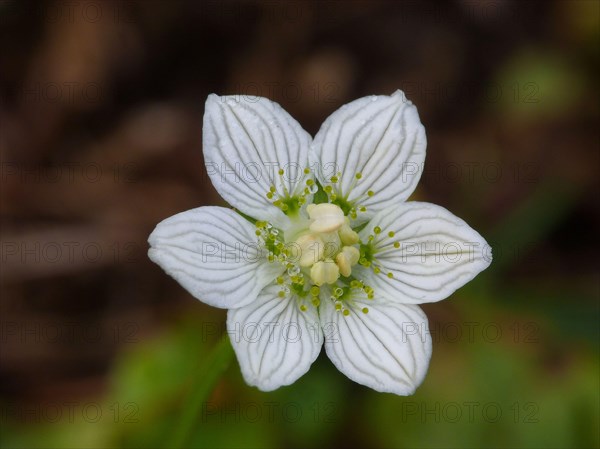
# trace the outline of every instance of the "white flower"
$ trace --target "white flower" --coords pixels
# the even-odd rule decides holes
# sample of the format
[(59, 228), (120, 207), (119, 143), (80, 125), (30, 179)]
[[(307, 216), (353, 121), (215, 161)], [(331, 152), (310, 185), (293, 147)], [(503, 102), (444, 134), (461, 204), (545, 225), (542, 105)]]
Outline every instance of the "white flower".
[(314, 140), (278, 104), (261, 97), (221, 97), (209, 95), (204, 118), (203, 150), (209, 176), (220, 195), (240, 212), (220, 207), (202, 207), (174, 215), (159, 224), (149, 238), (149, 257), (198, 299), (212, 306), (228, 309), (227, 326), (245, 381), (266, 392), (294, 382), (308, 370), (323, 346), (335, 366), (352, 380), (379, 391), (405, 395), (412, 394), (425, 376), (432, 351), (426, 316), (417, 304), (443, 300), (491, 264), (488, 244), (476, 231), (442, 207), (422, 202), (405, 202), (418, 183), (425, 159), (426, 137), (415, 108), (399, 90), (392, 95), (364, 97), (343, 106), (326, 120)]

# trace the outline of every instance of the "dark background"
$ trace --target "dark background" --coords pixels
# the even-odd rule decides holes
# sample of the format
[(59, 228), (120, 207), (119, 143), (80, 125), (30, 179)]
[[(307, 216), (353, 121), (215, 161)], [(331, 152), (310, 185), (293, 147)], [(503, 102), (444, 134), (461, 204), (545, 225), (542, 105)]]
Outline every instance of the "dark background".
[(425, 306), (433, 334), (433, 356), (427, 377), (414, 396), (404, 398), (372, 391), (348, 380), (322, 354), (308, 374), (291, 386), (266, 394), (245, 385), (234, 360), (200, 410), (190, 444), (195, 447), (386, 447), (395, 448), (532, 447), (599, 447), (598, 293), (598, 121), (599, 3), (595, 1), (455, 1), (441, 2), (391, 1), (70, 1), (38, 2), (1, 0), (0, 5), (1, 308), (0, 341), (0, 441), (3, 447), (168, 447), (183, 412), (191, 406), (194, 381), (206, 370), (206, 356), (224, 330), (225, 312), (199, 303), (146, 258), (147, 236), (159, 221), (180, 211), (204, 205), (224, 204), (209, 182), (203, 163), (201, 142), (204, 101), (209, 93), (262, 95), (277, 101), (314, 135), (325, 118), (341, 105), (364, 95), (389, 94), (400, 87), (416, 105), (427, 131), (428, 149), (425, 171), (414, 198), (442, 205), (476, 228), (495, 247), (492, 266), (446, 301)]

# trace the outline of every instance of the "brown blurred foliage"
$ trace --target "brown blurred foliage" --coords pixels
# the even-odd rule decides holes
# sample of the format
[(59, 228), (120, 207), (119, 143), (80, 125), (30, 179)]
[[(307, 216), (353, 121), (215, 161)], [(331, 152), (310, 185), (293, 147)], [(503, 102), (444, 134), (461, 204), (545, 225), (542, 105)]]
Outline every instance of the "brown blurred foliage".
[[(111, 359), (123, 341), (114, 334), (134, 322), (138, 338), (151, 333), (183, 310), (219, 314), (199, 304), (146, 258), (146, 237), (159, 221), (175, 213), (202, 205), (223, 203), (206, 177), (201, 148), (203, 103), (208, 94), (258, 94), (279, 101), (313, 136), (322, 121), (340, 105), (367, 94), (388, 94), (401, 87), (418, 108), (429, 138), (427, 163), (418, 198), (444, 205), (487, 235), (529, 197), (539, 191), (564, 193), (568, 211), (535, 247), (536, 263), (518, 262), (499, 282), (522, 276), (585, 275), (596, 263), (591, 242), (597, 242), (598, 94), (597, 81), (598, 53), (594, 2), (497, 1), (487, 8), (475, 2), (346, 1), (301, 2), (138, 1), (58, 2), (0, 1), (1, 92), (0, 123), (2, 263), (1, 267), (3, 332), (19, 338), (2, 339), (0, 393), (9, 399), (86, 394), (102, 390)], [(55, 332), (91, 332), (86, 338), (52, 338)], [(442, 306), (428, 310), (434, 320), (453, 311)], [(42, 328), (51, 334), (37, 340)]]

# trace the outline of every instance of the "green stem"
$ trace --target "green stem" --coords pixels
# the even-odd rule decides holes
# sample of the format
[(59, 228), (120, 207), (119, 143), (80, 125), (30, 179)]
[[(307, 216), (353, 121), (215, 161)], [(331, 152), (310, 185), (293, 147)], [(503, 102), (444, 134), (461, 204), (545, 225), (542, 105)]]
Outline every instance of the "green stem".
[(192, 388), (191, 393), (187, 401), (187, 406), (183, 409), (181, 418), (178, 423), (174, 433), (174, 437), (172, 441), (171, 447), (178, 448), (189, 447), (189, 441), (193, 432), (196, 428), (198, 421), (198, 417), (204, 404), (220, 377), (228, 367), (233, 357), (233, 348), (226, 333), (222, 338), (206, 359), (206, 363), (202, 365), (203, 371)]

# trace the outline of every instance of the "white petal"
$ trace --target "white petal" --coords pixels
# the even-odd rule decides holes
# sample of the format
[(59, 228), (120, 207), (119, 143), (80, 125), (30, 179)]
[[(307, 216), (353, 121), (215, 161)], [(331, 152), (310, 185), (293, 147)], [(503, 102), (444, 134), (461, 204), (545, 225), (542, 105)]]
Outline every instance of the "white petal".
[[(240, 96), (219, 96), (211, 94), (206, 101), (203, 130), (203, 148), (206, 167), (213, 184), (222, 197), (232, 205), (247, 215), (269, 221), (282, 228), (287, 221), (284, 214), (266, 196), (271, 185), (277, 187), (279, 192), (283, 192), (283, 184), (290, 194), (304, 181), (303, 171), (308, 165), (308, 154), (311, 138), (291, 116), (276, 103), (262, 97)], [(278, 173), (278, 169), (284, 169), (283, 178)]]
[[(366, 206), (367, 212), (358, 216), (368, 217), (390, 205), (395, 204), (408, 198), (415, 188), (422, 172), (426, 148), (425, 130), (421, 123), (415, 106), (407, 100), (403, 92), (398, 90), (392, 96), (374, 96), (361, 98), (341, 107), (326, 120), (315, 137), (310, 155), (311, 167), (316, 165), (323, 169), (316, 172), (321, 183), (328, 183), (331, 176), (338, 169), (341, 173), (341, 178), (338, 183), (342, 196), (353, 202), (358, 200), (358, 204)], [(362, 178), (357, 181), (355, 177), (356, 173), (362, 173)], [(375, 193), (371, 198), (367, 196), (369, 189)]]
[(276, 284), (266, 287), (252, 304), (228, 312), (227, 329), (239, 362), (243, 376), (247, 383), (264, 391), (270, 391), (292, 383), (308, 371), (311, 365), (319, 354), (323, 341), (323, 336), (316, 308), (309, 304), (305, 313), (300, 310), (296, 299), (288, 297), (280, 298), (277, 295), (279, 288)]
[[(355, 299), (346, 304), (350, 313), (347, 317), (335, 309), (331, 301), (322, 301), (321, 318), (325, 335), (325, 347), (327, 354), (337, 368), (352, 380), (381, 392), (388, 392), (400, 395), (411, 395), (420, 384), (426, 375), (432, 348), (427, 318), (419, 306), (394, 303), (377, 298), (370, 300), (363, 297)], [(368, 307), (368, 313), (361, 312), (363, 307)]]
[(234, 211), (219, 207), (202, 207), (177, 214), (159, 223), (148, 239), (151, 247), (148, 253), (150, 259), (159, 265), (195, 297), (205, 303), (216, 307), (225, 308), (240, 307), (252, 302), (264, 286), (273, 281), (282, 271), (281, 265), (267, 262), (266, 252), (257, 242), (254, 226)]
[[(381, 274), (375, 274), (371, 268), (356, 267), (356, 276), (375, 289), (376, 293), (398, 302), (416, 304), (443, 300), (491, 264), (491, 249), (482, 236), (470, 227), (462, 220), (440, 206), (421, 202), (406, 202), (378, 213), (360, 233), (363, 243), (378, 225), (382, 232), (374, 237), (373, 244), (378, 251), (375, 255), (376, 265), (381, 266)], [(401, 247), (397, 249), (392, 246), (397, 240)], [(388, 235), (390, 230), (396, 233), (392, 239)], [(389, 272), (393, 273), (393, 278), (386, 277)]]

